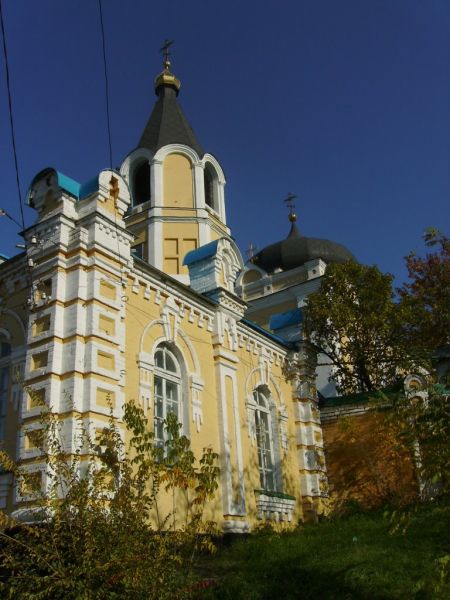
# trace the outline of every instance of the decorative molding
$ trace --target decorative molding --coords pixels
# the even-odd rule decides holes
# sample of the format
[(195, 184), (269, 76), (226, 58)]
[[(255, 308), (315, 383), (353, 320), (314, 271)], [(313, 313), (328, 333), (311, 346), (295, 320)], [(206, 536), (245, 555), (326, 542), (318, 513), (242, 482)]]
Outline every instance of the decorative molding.
[(295, 508), (296, 500), (288, 497), (284, 497), (280, 494), (273, 494), (268, 492), (262, 491), (255, 491), (257, 498), (257, 507), (258, 519), (262, 520), (263, 519), (278, 522), (291, 522)]

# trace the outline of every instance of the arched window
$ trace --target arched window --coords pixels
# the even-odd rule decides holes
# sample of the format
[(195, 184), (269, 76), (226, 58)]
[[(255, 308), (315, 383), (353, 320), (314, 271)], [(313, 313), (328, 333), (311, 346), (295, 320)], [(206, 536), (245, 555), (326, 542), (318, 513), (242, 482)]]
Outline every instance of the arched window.
[(163, 447), (167, 437), (164, 425), (164, 421), (169, 413), (173, 413), (180, 423), (182, 419), (181, 392), (181, 373), (180, 366), (174, 354), (164, 345), (159, 345), (155, 353), (154, 390), (154, 427), (155, 441), (156, 445)]
[(205, 202), (207, 206), (218, 212), (217, 184), (217, 175), (215, 171), (212, 166), (207, 162), (204, 169), (204, 180)]
[(275, 480), (274, 455), (274, 449), (271, 417), (268, 398), (261, 388), (257, 388), (253, 393), (256, 406), (255, 411), (255, 427), (261, 488), (267, 491), (271, 491), (275, 490), (276, 481)]
[(150, 166), (147, 160), (140, 164), (134, 169), (133, 176), (133, 184), (132, 188), (133, 196), (133, 205), (135, 206), (141, 204), (150, 200)]
[(10, 380), (10, 365), (11, 345), (4, 336), (0, 334), (0, 439), (4, 438), (6, 414), (9, 394)]

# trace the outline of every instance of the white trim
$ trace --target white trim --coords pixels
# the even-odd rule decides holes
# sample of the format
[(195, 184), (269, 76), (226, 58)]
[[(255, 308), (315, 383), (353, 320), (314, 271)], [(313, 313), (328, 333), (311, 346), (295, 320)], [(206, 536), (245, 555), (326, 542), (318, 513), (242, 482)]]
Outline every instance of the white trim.
[[(216, 366), (217, 370), (218, 392), (219, 430), (221, 449), (220, 455), (223, 509), (225, 515), (246, 515), (243, 459), (242, 450), (238, 401), (237, 376), (237, 371), (235, 367), (217, 361)], [(231, 463), (231, 446), (229, 437), (233, 424), (228, 423), (228, 404), (231, 400), (234, 425), (234, 431), (236, 443), (236, 466)], [(233, 399), (227, 398), (225, 381), (227, 376), (231, 378), (233, 389)], [(237, 472), (238, 490), (233, 490), (233, 481), (232, 472), (234, 467)], [(238, 494), (237, 502), (235, 491)]]
[(158, 161), (164, 162), (165, 158), (171, 154), (181, 154), (185, 156), (189, 159), (193, 166), (197, 164), (201, 164), (200, 159), (196, 151), (188, 146), (181, 144), (169, 144), (158, 149), (154, 156), (153, 160)]

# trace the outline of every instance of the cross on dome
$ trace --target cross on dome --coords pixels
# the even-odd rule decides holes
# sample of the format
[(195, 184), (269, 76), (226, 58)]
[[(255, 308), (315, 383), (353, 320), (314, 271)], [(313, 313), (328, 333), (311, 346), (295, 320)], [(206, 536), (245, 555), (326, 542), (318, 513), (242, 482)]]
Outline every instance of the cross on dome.
[(295, 222), (297, 219), (297, 217), (295, 213), (295, 204), (294, 200), (298, 197), (296, 195), (291, 193), (289, 191), (287, 196), (283, 201), (286, 205), (289, 211), (289, 217), (288, 217), (291, 222)]
[(170, 64), (171, 66), (170, 57), (171, 54), (169, 48), (173, 45), (174, 41), (175, 40), (171, 40), (165, 39), (163, 46), (160, 49), (161, 54), (162, 52), (163, 58), (163, 63), (164, 69), (169, 70)]

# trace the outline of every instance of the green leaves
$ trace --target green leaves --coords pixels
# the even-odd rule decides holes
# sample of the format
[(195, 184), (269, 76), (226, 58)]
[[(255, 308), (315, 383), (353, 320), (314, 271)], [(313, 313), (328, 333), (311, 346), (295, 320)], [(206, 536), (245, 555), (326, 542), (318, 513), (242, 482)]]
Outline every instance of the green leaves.
[(424, 258), (411, 253), (405, 258), (408, 272), (409, 282), (404, 284), (398, 291), (405, 316), (405, 342), (418, 354), (424, 354), (431, 355), (436, 349), (450, 344), (450, 240), (436, 229), (428, 229), (424, 236), (427, 246), (435, 248), (434, 252), (427, 253)]
[(321, 352), (327, 356), (334, 369), (333, 377), (341, 393), (350, 393), (372, 391), (385, 387), (395, 380), (398, 369), (407, 362), (399, 337), (401, 314), (398, 306), (393, 302), (392, 275), (382, 274), (376, 266), (369, 267), (352, 262), (341, 264), (332, 264), (328, 266), (319, 290), (309, 296), (305, 312), (305, 334)]
[[(153, 433), (140, 407), (131, 403), (125, 406), (124, 421), (127, 430), (122, 430), (111, 414), (109, 421), (93, 441), (80, 422), (75, 452), (67, 454), (61, 421), (50, 409), (43, 409), (40, 423), (39, 452), (45, 467), (46, 488), (36, 481), (29, 498), (41, 517), (38, 525), (28, 526), (13, 522), (6, 517), (1, 520), (0, 563), (7, 576), (0, 580), (0, 595), (6, 598), (99, 599), (106, 598), (155, 599), (188, 597), (192, 565), (197, 550), (211, 548), (211, 539), (204, 533), (213, 532), (213, 525), (203, 520), (205, 506), (216, 490), (218, 477), (217, 456), (211, 449), (205, 450), (198, 463), (186, 437), (180, 434), (180, 427), (172, 414), (166, 421), (167, 441), (164, 449), (155, 446)], [(5, 454), (0, 454), (0, 461), (29, 487), (33, 478), (26, 468), (15, 465)], [(169, 523), (173, 532), (167, 534)], [(123, 437), (130, 438), (126, 446)]]

